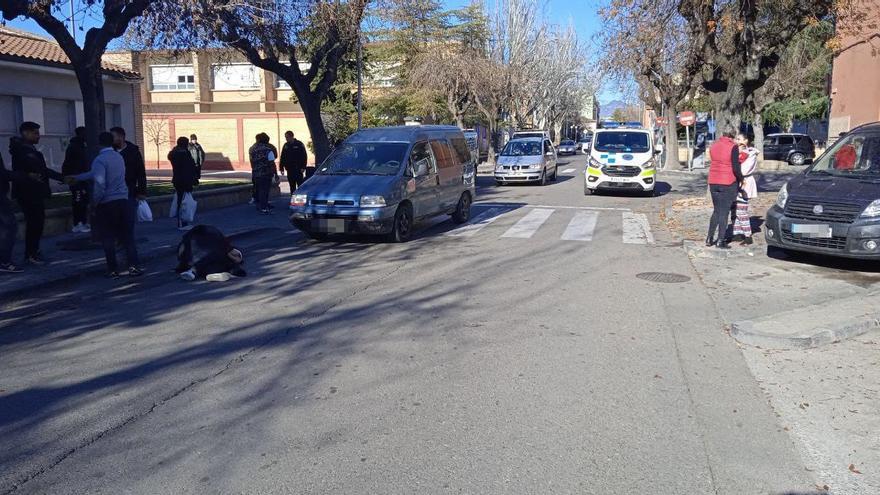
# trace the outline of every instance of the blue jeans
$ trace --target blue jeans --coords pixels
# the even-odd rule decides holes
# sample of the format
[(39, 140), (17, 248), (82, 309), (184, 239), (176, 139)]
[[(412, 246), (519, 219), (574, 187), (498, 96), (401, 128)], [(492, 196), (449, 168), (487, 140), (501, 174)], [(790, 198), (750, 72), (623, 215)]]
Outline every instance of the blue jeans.
[(16, 219), (12, 209), (12, 203), (4, 197), (0, 197), (0, 264), (7, 264), (11, 262), (12, 252), (14, 245), (18, 227)]

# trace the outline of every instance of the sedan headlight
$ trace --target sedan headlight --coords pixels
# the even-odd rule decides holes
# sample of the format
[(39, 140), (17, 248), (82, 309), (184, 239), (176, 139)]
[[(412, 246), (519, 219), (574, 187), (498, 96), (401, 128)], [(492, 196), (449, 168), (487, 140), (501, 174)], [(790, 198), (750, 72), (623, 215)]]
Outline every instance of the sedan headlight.
[(365, 195), (360, 198), (360, 206), (365, 207), (382, 207), (386, 206), (386, 202), (384, 196), (374, 195)]
[(779, 208), (784, 209), (788, 199), (787, 183), (782, 186), (779, 192), (776, 200), (776, 204)]
[(880, 216), (880, 200), (875, 200), (861, 213), (861, 217), (872, 218)]
[(301, 207), (307, 205), (308, 196), (305, 194), (295, 194), (291, 196), (290, 205), (292, 207)]

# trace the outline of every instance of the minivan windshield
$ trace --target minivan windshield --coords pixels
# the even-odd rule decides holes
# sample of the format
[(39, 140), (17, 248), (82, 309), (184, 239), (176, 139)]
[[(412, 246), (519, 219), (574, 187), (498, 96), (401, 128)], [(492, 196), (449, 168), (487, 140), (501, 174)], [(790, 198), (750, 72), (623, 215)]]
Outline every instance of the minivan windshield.
[(397, 174), (400, 170), (408, 147), (408, 143), (342, 143), (325, 161), (317, 173), (327, 175), (385, 175), (392, 176)]
[(643, 132), (603, 132), (595, 134), (593, 148), (598, 151), (603, 152), (623, 152), (642, 153), (650, 151), (648, 134)]
[(505, 147), (500, 156), (538, 156), (542, 154), (542, 142), (537, 140), (535, 141), (510, 141)]
[(868, 178), (880, 180), (880, 133), (853, 133), (845, 136), (834, 144), (828, 151), (819, 158), (807, 172), (807, 176), (833, 175), (840, 177)]

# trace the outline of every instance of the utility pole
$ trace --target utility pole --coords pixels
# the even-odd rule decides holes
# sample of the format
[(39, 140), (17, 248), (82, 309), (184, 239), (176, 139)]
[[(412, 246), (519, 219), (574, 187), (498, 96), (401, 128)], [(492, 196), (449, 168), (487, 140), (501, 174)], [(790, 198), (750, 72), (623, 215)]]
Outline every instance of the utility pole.
[(357, 127), (360, 131), (362, 127), (362, 50), (362, 40), (359, 26), (358, 38), (357, 59)]

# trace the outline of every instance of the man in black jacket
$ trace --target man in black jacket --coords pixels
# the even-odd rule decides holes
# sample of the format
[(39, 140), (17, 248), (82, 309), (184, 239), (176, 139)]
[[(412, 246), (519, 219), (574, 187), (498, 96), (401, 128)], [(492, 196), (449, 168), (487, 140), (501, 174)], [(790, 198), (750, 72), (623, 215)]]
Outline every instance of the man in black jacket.
[[(86, 155), (87, 148), (85, 138), (85, 127), (76, 127), (75, 136), (71, 138), (66, 149), (64, 161), (62, 165), (62, 175), (67, 176), (73, 176), (88, 172), (90, 168)], [(90, 188), (88, 183), (77, 183), (69, 186), (72, 198), (73, 232), (87, 233), (91, 231), (88, 218), (88, 208), (90, 200)]]
[(282, 149), (279, 164), (279, 168), (282, 173), (286, 171), (291, 194), (293, 194), (303, 182), (307, 165), (307, 152), (304, 144), (295, 138), (292, 131), (286, 131), (285, 136), (286, 142)]
[(196, 165), (189, 150), (189, 140), (185, 137), (179, 137), (177, 141), (177, 146), (170, 151), (168, 159), (172, 166), (172, 182), (176, 192), (178, 227), (179, 230), (189, 230), (191, 227), (189, 222), (183, 220), (180, 215), (183, 199), (186, 193), (192, 193), (193, 189), (197, 182), (197, 172)]
[(206, 156), (205, 152), (201, 145), (198, 142), (197, 134), (193, 134), (190, 136), (189, 149), (195, 163), (197, 171), (196, 176), (197, 180), (201, 178), (201, 172)]
[(19, 273), (23, 271), (11, 262), (12, 253), (18, 228), (18, 223), (15, 217), (12, 204), (8, 199), (10, 182), (20, 183), (30, 179), (41, 180), (41, 176), (37, 174), (28, 175), (18, 172), (11, 172), (6, 169), (1, 154), (0, 156), (0, 273)]
[[(48, 182), (50, 178), (63, 183), (63, 175), (47, 167), (43, 154), (34, 147), (40, 140), (39, 124), (27, 121), (21, 124), (19, 130), (21, 135), (10, 139), (9, 149), (12, 160), (12, 171), (28, 176), (22, 181), (13, 183), (12, 192), (20, 207), (25, 218), (26, 225), (25, 236), (25, 262), (38, 265), (46, 263), (40, 252), (40, 241), (43, 233), (45, 218), (45, 199), (51, 196), (51, 190)], [(34, 179), (37, 175), (41, 179)]]

